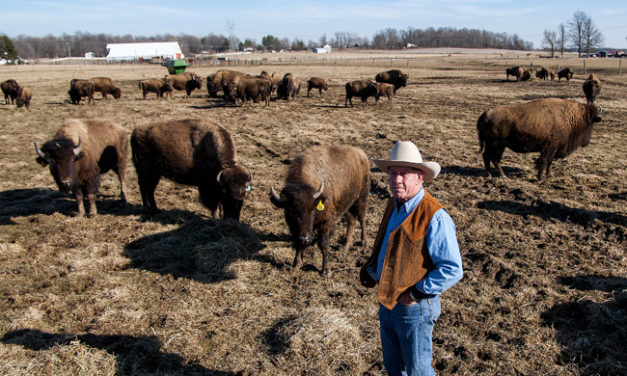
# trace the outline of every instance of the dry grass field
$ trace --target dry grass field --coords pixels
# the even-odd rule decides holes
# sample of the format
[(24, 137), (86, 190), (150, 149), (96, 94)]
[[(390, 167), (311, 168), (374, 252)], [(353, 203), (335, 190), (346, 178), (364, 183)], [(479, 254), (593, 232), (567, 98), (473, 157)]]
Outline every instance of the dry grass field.
[[(513, 62), (468, 56), (453, 57), (396, 66), (365, 60), (231, 67), (254, 75), (266, 70), (303, 77), (325, 76), (331, 84), (323, 98), (316, 91), (290, 102), (273, 100), (268, 108), (256, 103), (238, 107), (207, 96), (205, 87), (188, 98), (176, 91), (172, 100), (142, 99), (137, 80), (164, 76), (166, 69), (155, 65), (41, 65), (0, 68), (0, 82), (11, 77), (34, 91), (30, 112), (0, 103), (0, 375), (383, 375), (375, 291), (361, 287), (357, 273), (370, 252), (358, 240), (348, 252), (341, 251), (345, 226), (341, 222), (332, 241), (331, 276), (325, 280), (320, 273), (322, 258), (316, 246), (307, 251), (302, 272), (291, 274), (294, 253), (282, 212), (274, 208), (269, 199), (270, 185), (280, 190), (289, 159), (315, 144), (348, 144), (362, 148), (370, 158), (387, 158), (394, 140), (412, 140), (420, 147), (424, 159), (439, 161), (443, 173), (425, 188), (443, 203), (455, 221), (465, 269), (464, 279), (442, 296), (442, 313), (434, 333), (434, 368), (443, 375), (627, 375), (627, 124), (627, 75), (618, 75), (616, 58), (593, 68), (604, 83), (599, 99), (603, 121), (595, 125), (590, 145), (553, 164), (553, 176), (540, 184), (535, 177), (534, 154), (504, 153), (503, 164), (508, 178), (487, 178), (478, 149), (476, 122), (481, 113), (492, 106), (555, 96), (585, 103), (581, 85), (585, 77), (576, 60), (561, 60), (560, 65), (577, 67), (573, 81), (506, 81), (504, 69)], [(130, 157), (126, 207), (118, 201), (119, 186), (114, 173), (103, 174), (97, 218), (76, 217), (75, 200), (58, 192), (49, 171), (36, 163), (33, 141), (46, 142), (66, 118), (107, 118), (128, 129), (153, 121), (188, 117), (214, 119), (232, 132), (240, 162), (253, 171), (253, 188), (243, 208), (240, 222), (214, 220), (198, 200), (196, 189), (162, 180), (155, 195), (161, 211), (152, 217), (143, 216), (136, 176)], [(410, 73), (410, 83), (393, 98), (344, 108), (344, 82), (369, 77), (392, 67)], [(70, 105), (67, 93), (70, 79), (109, 76), (124, 90), (121, 100), (102, 100), (97, 93), (95, 105)], [(371, 245), (388, 195), (385, 175), (373, 167), (367, 231)], [(198, 65), (190, 69), (204, 77), (219, 67)]]

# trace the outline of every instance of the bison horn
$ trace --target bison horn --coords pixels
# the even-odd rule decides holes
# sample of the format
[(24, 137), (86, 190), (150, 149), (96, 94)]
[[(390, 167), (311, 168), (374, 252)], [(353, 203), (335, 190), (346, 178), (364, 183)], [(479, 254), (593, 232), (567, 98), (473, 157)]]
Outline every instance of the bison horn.
[(274, 189), (272, 185), (271, 186), (271, 196), (275, 201), (280, 202), (284, 202), (284, 199), (279, 196)]
[(220, 183), (220, 181), (222, 173), (225, 170), (219, 170), (221, 171), (217, 174), (216, 179), (217, 182)]
[(82, 142), (80, 137), (79, 136), (78, 144), (73, 150), (75, 156), (78, 156), (80, 154), (82, 147)]
[(324, 183), (322, 182), (319, 187), (318, 191), (313, 194), (313, 198), (314, 200), (318, 198), (323, 192), (324, 188)]
[(36, 141), (34, 143), (35, 148), (37, 153), (40, 157), (45, 159), (46, 157), (45, 155), (39, 148)]

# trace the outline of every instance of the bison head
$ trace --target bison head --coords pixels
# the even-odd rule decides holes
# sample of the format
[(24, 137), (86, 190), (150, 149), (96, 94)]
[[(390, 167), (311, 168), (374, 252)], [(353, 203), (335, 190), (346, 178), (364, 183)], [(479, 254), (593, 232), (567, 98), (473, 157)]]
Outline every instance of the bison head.
[(40, 150), (36, 142), (34, 143), (36, 151), (38, 155), (36, 161), (43, 166), (48, 165), (51, 173), (58, 187), (61, 192), (69, 192), (72, 188), (76, 181), (76, 169), (75, 162), (83, 157), (82, 148), (82, 144), (80, 138), (76, 147), (70, 139), (60, 139), (46, 142)]
[(111, 93), (115, 99), (117, 99), (121, 98), (121, 89), (116, 87), (116, 88), (113, 89)]
[(324, 194), (324, 185), (323, 182), (317, 190), (309, 185), (294, 184), (288, 185), (282, 190), (279, 196), (271, 186), (270, 199), (276, 207), (285, 209), (285, 218), (295, 243), (299, 246), (305, 246), (311, 244), (314, 239), (314, 224), (317, 213), (324, 211), (327, 203), (327, 199)]
[(236, 166), (227, 167), (220, 171), (216, 177), (216, 180), (220, 187), (220, 193), (222, 206), (225, 218), (232, 218), (239, 222), (240, 213), (244, 199), (249, 191), (251, 190), (252, 176), (249, 170), (241, 166), (235, 165)]

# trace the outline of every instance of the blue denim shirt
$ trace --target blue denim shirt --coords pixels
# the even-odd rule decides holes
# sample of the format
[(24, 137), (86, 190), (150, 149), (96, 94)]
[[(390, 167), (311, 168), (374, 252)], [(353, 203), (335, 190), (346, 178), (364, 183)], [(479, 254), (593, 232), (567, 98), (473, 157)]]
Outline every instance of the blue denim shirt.
[[(431, 258), (435, 268), (416, 285), (418, 291), (430, 295), (436, 295), (441, 294), (461, 279), (463, 275), (462, 261), (456, 236), (456, 230), (452, 219), (444, 209), (440, 209), (434, 215), (428, 227), (425, 240)], [(424, 187), (419, 193), (398, 208), (396, 205), (390, 217), (379, 252), (375, 279), (380, 280), (384, 260), (390, 233), (400, 226), (416, 208), (425, 195)]]

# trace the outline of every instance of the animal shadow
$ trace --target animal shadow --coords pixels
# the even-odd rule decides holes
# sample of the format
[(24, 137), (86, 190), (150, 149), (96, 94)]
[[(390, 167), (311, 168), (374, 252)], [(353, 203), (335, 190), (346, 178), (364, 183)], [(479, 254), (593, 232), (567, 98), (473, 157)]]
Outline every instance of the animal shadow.
[(627, 217), (617, 213), (571, 208), (559, 203), (553, 202), (545, 202), (538, 200), (529, 205), (511, 200), (505, 200), (501, 201), (484, 201), (477, 204), (479, 208), (491, 210), (496, 210), (518, 215), (533, 215), (545, 219), (555, 219), (564, 222), (571, 222), (586, 227), (590, 226), (596, 219), (607, 223), (611, 223), (622, 226), (627, 226)]
[(453, 165), (451, 166), (446, 166), (441, 169), (441, 174), (453, 174), (461, 176), (481, 176), (486, 174), (485, 169), (481, 168), (468, 167), (462, 166), (457, 166)]
[(156, 336), (146, 336), (136, 337), (125, 335), (102, 335), (86, 334), (82, 335), (70, 334), (56, 334), (48, 333), (35, 329), (21, 329), (6, 333), (0, 340), (4, 344), (20, 345), (30, 350), (37, 351), (48, 350), (57, 345), (68, 345), (72, 342), (78, 341), (90, 347), (104, 350), (116, 356), (117, 364), (117, 370), (116, 375), (173, 374), (182, 375), (208, 375), (225, 376), (242, 374), (223, 371), (210, 370), (198, 365), (184, 365), (185, 361), (179, 354), (171, 353), (166, 353), (161, 350), (162, 345)]
[(256, 253), (265, 247), (261, 242), (258, 235), (250, 225), (232, 220), (203, 219), (197, 216), (192, 216), (188, 222), (176, 229), (171, 231), (149, 235), (134, 241), (125, 246), (124, 255), (131, 259), (131, 267), (143, 269), (177, 278), (188, 278), (204, 283), (214, 283), (235, 278), (234, 272), (228, 270), (231, 263), (241, 259), (251, 259), (255, 258)]
[(627, 278), (611, 278), (593, 275), (591, 276), (562, 277), (561, 282), (574, 289), (583, 290), (601, 290), (611, 293), (613, 298), (601, 303), (582, 298), (568, 303), (557, 304), (542, 314), (543, 325), (555, 328), (557, 332), (557, 339), (564, 348), (560, 356), (561, 360), (565, 362), (575, 361), (582, 370), (586, 370), (585, 374), (624, 375), (626, 370), (624, 363), (624, 357), (627, 352), (627, 315), (624, 310), (627, 305)]

